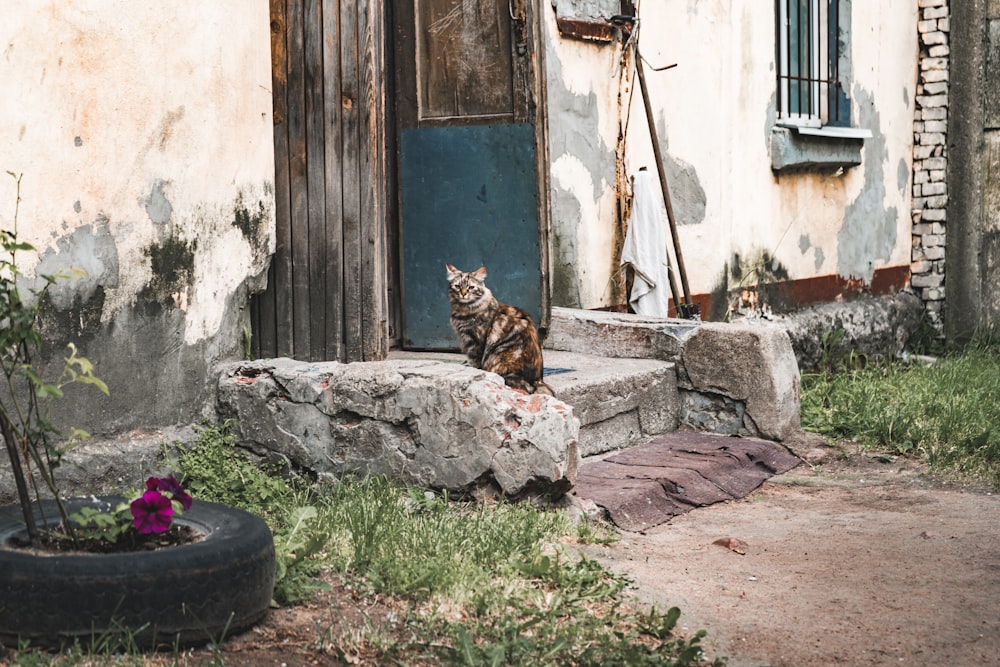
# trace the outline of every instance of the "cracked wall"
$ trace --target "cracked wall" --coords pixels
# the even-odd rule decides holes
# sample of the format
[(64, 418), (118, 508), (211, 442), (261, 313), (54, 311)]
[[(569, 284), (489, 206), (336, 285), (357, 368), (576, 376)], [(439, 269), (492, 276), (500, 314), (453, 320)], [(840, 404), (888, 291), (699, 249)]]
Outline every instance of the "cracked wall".
[[(21, 239), (35, 245), (38, 254), (21, 256), (23, 272), (36, 287), (41, 275), (73, 271), (49, 290), (42, 308), (46, 358), (58, 362), (66, 342), (76, 342), (111, 389), (109, 399), (76, 389), (57, 405), (59, 420), (98, 434), (192, 422), (209, 406), (213, 364), (242, 355), (249, 292), (261, 289), (273, 244), (273, 167), (268, 2), (228, 0), (198, 5), (166, 5), (151, 9), (120, 0), (86, 0), (68, 5), (53, 0), (8, 9), (0, 33), (4, 50), (0, 63), (0, 95), (11, 102), (0, 113), (0, 142), (6, 147), (0, 168), (22, 175), (18, 226)], [(13, 225), (15, 181), (0, 178), (0, 226)]]
[[(651, 103), (691, 290), (695, 294), (724, 296), (734, 286), (728, 274), (734, 257), (768, 256), (782, 267), (788, 281), (803, 283), (818, 278), (869, 290), (880, 271), (906, 275), (910, 265), (913, 129), (917, 63), (917, 0), (888, 0), (874, 4), (841, 0), (842, 18), (850, 27), (850, 39), (843, 39), (842, 77), (849, 82), (852, 125), (872, 131), (862, 149), (862, 164), (840, 171), (777, 174), (770, 169), (770, 135), (776, 121), (774, 5), (745, 0), (731, 3), (643, 3), (640, 13), (639, 47), (644, 56)], [(622, 146), (625, 173), (655, 166), (639, 85), (631, 75), (620, 76), (621, 44), (579, 40), (561, 35), (547, 6), (546, 57), (553, 211), (554, 305), (594, 309), (612, 306), (614, 235), (619, 206), (627, 206), (630, 192), (614, 192), (615, 147)], [(675, 62), (676, 68), (655, 71)]]

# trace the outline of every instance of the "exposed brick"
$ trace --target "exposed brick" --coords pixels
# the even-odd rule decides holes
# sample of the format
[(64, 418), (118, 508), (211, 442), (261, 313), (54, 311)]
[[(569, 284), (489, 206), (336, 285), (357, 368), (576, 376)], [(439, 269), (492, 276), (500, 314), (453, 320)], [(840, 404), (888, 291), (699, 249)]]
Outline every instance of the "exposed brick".
[(923, 123), (923, 131), (928, 132), (932, 132), (943, 133), (947, 132), (947, 122), (940, 120), (933, 120)]
[(921, 40), (923, 44), (928, 45), (947, 44), (947, 36), (944, 32), (938, 31), (934, 32), (928, 32), (921, 34)]
[(922, 58), (920, 62), (920, 70), (927, 70), (946, 69), (948, 66), (948, 58), (937, 57), (935, 58)]
[(917, 261), (911, 262), (910, 271), (913, 276), (921, 274), (926, 274), (931, 272), (932, 266), (931, 262), (925, 261)]
[(948, 91), (948, 83), (944, 80), (939, 82), (927, 83), (924, 87), (925, 95), (933, 95), (946, 94)]
[(931, 120), (941, 120), (947, 118), (947, 107), (937, 107), (935, 108), (930, 108), (922, 109), (921, 116), (924, 121)]
[(950, 47), (945, 44), (941, 45), (937, 45), (931, 46), (928, 50), (928, 56), (935, 58), (939, 58), (950, 55)]
[(950, 32), (950, 20), (947, 16), (938, 20), (937, 25), (939, 30), (943, 32)]
[(923, 290), (922, 297), (925, 301), (941, 301), (944, 297), (944, 292), (940, 285), (933, 288)]
[(936, 95), (922, 95), (916, 97), (917, 101), (920, 106), (925, 108), (942, 107), (947, 106), (948, 102), (948, 94), (938, 94)]
[(947, 6), (947, 0), (918, 0), (918, 7), (922, 9), (930, 7), (940, 7)]
[(942, 209), (924, 209), (921, 214), (921, 220), (931, 222), (938, 221), (942, 221), (946, 220), (946, 212)]
[(913, 180), (914, 184), (921, 184), (926, 183), (933, 179), (931, 177), (931, 172), (924, 170), (916, 170), (913, 175)]
[(928, 274), (911, 275), (911, 285), (916, 288), (936, 288), (942, 286), (945, 278), (940, 274), (928, 273)]
[(923, 19), (928, 20), (942, 18), (948, 16), (948, 7), (929, 7), (924, 9), (922, 13)]
[(919, 235), (943, 235), (945, 232), (945, 226), (938, 222), (928, 222), (915, 225), (913, 232)]
[(926, 132), (919, 135), (919, 143), (922, 145), (944, 145), (946, 140), (944, 133), (934, 133)]
[(943, 82), (948, 80), (949, 76), (949, 70), (927, 70), (921, 74), (921, 78), (924, 84), (928, 84), (936, 82)]
[(939, 158), (930, 158), (923, 160), (920, 166), (921, 169), (934, 170), (938, 169), (943, 170), (947, 168), (947, 162), (945, 158)]
[(944, 259), (945, 255), (945, 247), (941, 246), (937, 246), (924, 249), (924, 257), (928, 260), (939, 260)]
[[(941, 181), (923, 185), (923, 195), (927, 196), (934, 195), (940, 195), (945, 194), (947, 190), (945, 182)], [(934, 204), (927, 203), (930, 206), (934, 206)]]
[(934, 146), (916, 145), (913, 150), (913, 156), (915, 160), (922, 160), (925, 162), (932, 158)]
[(936, 17), (932, 19), (927, 19), (925, 16), (925, 20), (918, 21), (917, 28), (920, 33), (925, 33), (935, 31), (937, 31), (937, 22)]
[(941, 181), (945, 180), (946, 171), (942, 169), (940, 170), (931, 170), (928, 172), (922, 172), (929, 174), (929, 180), (933, 182), (934, 181)]

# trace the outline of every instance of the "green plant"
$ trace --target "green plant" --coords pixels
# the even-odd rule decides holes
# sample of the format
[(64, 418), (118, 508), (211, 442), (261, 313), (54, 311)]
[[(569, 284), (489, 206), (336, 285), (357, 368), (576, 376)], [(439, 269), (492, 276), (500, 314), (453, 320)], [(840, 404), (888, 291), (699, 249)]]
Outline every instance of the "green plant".
[(848, 368), (803, 374), (801, 411), (803, 427), (826, 436), (853, 438), (868, 448), (879, 448), (898, 455), (921, 455), (934, 467), (977, 476), (1000, 488), (1000, 408), (1000, 348), (987, 338), (961, 351), (948, 354), (929, 365), (891, 361), (860, 368)]
[(202, 427), (193, 446), (179, 448), (175, 459), (166, 462), (178, 470), (184, 485), (200, 498), (244, 509), (263, 518), (271, 528), (274, 538), (277, 565), (274, 596), (278, 604), (288, 604), (305, 599), (326, 586), (316, 576), (322, 568), (321, 553), (330, 538), (329, 522), (317, 509), (320, 498), (309, 482), (301, 478), (280, 476), (273, 467), (261, 465), (239, 448), (228, 423)]
[(16, 253), (34, 251), (33, 246), (18, 239), (17, 232), (21, 177), (8, 172), (17, 182), (13, 230), (0, 229), (0, 370), (7, 385), (0, 401), (0, 434), (4, 440), (29, 538), (34, 546), (40, 544), (40, 532), (34, 518), (33, 501), (41, 498), (36, 474), (55, 499), (63, 520), (63, 527), (73, 538), (73, 528), (59, 494), (54, 473), (66, 453), (87, 434), (74, 428), (66, 444), (56, 444), (63, 434), (49, 419), (49, 409), (53, 400), (62, 397), (65, 386), (76, 383), (91, 385), (108, 395), (108, 388), (94, 373), (93, 365), (70, 343), (61, 376), (55, 381), (45, 381), (32, 363), (34, 356), (43, 342), (38, 326), (39, 305), (44, 294), (60, 276), (40, 276), (44, 283), (41, 289), (28, 291), (33, 300), (29, 300), (17, 284), (21, 275)]

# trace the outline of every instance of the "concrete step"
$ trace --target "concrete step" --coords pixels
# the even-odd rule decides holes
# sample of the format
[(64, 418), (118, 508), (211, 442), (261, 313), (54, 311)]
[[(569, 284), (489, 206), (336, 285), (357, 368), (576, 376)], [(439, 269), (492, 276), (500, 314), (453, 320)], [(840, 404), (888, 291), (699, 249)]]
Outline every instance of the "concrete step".
[(552, 388), (557, 398), (570, 405), (580, 422), (579, 448), (581, 456), (587, 457), (643, 443), (657, 435), (675, 430), (678, 426), (679, 404), (675, 363), (651, 359), (608, 358), (579, 353), (544, 350), (546, 381)]
[[(544, 350), (546, 381), (552, 388), (557, 398), (571, 406), (575, 417), (580, 421), (579, 450), (582, 458), (617, 450), (645, 442), (656, 435), (676, 430), (680, 411), (675, 363), (653, 359), (608, 358), (575, 352)], [(393, 351), (389, 359), (428, 359), (446, 363), (464, 364), (464, 355), (447, 353)]]

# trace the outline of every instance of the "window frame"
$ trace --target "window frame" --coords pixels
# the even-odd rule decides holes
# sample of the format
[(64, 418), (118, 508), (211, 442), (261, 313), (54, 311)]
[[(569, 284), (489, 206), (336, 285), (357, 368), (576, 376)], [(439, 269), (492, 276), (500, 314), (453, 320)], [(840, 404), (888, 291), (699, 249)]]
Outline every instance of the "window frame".
[(844, 39), (840, 5), (841, 0), (775, 0), (776, 98), (777, 123), (782, 126), (816, 130), (828, 127), (850, 127), (850, 108), (840, 76), (841, 44)]

